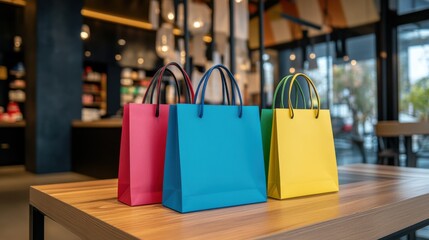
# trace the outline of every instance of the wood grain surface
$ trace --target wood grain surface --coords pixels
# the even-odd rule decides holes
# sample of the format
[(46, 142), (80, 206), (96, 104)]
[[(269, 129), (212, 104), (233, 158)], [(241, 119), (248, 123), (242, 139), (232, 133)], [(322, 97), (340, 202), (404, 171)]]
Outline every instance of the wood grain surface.
[(255, 239), (259, 238), (286, 239), (377, 239), (429, 218), (429, 170), (371, 165), (353, 165), (339, 168), (339, 175), (342, 183), (339, 192), (279, 201), (270, 199), (267, 203), (256, 204), (184, 214), (177, 213), (158, 204), (135, 207), (130, 207), (118, 202), (116, 198), (117, 179), (37, 186), (30, 187), (30, 203), (51, 218), (84, 239)]

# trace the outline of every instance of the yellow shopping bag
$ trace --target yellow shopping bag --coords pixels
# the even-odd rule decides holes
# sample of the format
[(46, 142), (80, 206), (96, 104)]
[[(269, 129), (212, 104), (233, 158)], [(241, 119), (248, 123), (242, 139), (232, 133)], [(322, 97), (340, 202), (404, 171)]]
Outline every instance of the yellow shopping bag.
[(337, 167), (331, 121), (329, 110), (320, 109), (320, 99), (316, 87), (310, 78), (304, 74), (298, 73), (293, 76), (290, 84), (288, 97), (291, 102), (290, 98), (293, 84), (299, 76), (305, 78), (315, 93), (315, 99), (311, 93), (310, 96), (312, 105), (317, 103), (317, 108), (311, 109), (294, 109), (291, 103), (287, 108), (283, 109), (275, 109), (273, 115), (273, 124), (268, 175), (268, 196), (277, 199), (284, 199), (315, 194), (331, 192), (335, 192), (339, 190)]

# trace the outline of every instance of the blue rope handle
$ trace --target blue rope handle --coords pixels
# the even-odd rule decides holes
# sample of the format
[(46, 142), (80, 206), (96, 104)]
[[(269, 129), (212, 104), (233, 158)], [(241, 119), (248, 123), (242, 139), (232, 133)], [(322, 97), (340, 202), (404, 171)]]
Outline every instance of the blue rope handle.
[[(229, 105), (231, 104), (230, 100), (229, 95), (228, 87), (226, 83), (226, 80), (224, 72), (220, 69), (216, 69), (218, 70), (221, 77), (222, 83), (222, 104), (225, 105), (225, 94)], [(206, 71), (203, 76), (200, 81), (197, 88), (196, 93), (195, 100), (198, 95), (199, 90), (202, 85), (203, 81), (201, 81), (203, 79), (205, 79), (208, 73), (208, 71)], [(232, 99), (231, 97), (232, 105), (235, 105), (235, 95), (233, 91), (232, 93)], [(195, 102), (196, 104), (196, 101)]]
[[(207, 71), (207, 75), (206, 73), (203, 78), (199, 81), (201, 82), (199, 83), (204, 82), (204, 84), (202, 90), (201, 101), (199, 105), (199, 112), (198, 114), (201, 119), (203, 117), (204, 103), (205, 94), (208, 81), (213, 70), (217, 69), (225, 71), (228, 75), (230, 80), (232, 91), (233, 93), (236, 89), (239, 97), (240, 103), (238, 107), (238, 115), (240, 119), (242, 116), (242, 112), (243, 104), (242, 97), (240, 92), (239, 87), (232, 73), (223, 65), (218, 64), (214, 66)], [(194, 103), (195, 105), (196, 101), (199, 92), (198, 89), (196, 95), (194, 99)]]

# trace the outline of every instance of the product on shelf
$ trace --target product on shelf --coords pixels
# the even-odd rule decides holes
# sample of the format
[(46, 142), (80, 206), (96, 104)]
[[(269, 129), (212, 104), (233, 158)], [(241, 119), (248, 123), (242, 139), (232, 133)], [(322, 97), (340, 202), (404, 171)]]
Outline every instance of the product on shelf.
[(1, 121), (10, 122), (14, 122), (23, 120), (23, 116), (20, 110), (19, 106), (16, 102), (12, 102), (12, 101), (8, 103), (6, 112), (3, 112), (3, 107), (0, 107), (0, 119)]
[(15, 89), (25, 89), (26, 85), (25, 81), (21, 79), (16, 79), (12, 81), (11, 82), (9, 85), (10, 88)]
[(9, 99), (10, 101), (19, 102), (24, 102), (26, 97), (25, 94), (26, 93), (22, 90), (10, 90), (9, 93)]
[(92, 108), (83, 108), (82, 111), (82, 121), (92, 121), (100, 119), (101, 113), (102, 112), (98, 109)]
[(104, 71), (102, 66), (100, 70), (100, 67), (96, 64), (94, 67), (90, 66), (86, 66), (84, 70), (83, 78), (82, 91), (82, 103), (83, 107), (82, 112), (82, 120), (87, 121), (99, 119), (101, 116), (106, 114), (107, 110), (106, 90), (107, 88), (107, 75)]
[(18, 121), (23, 119), (23, 115), (21, 111), (25, 110), (26, 93), (25, 91), (26, 87), (26, 83), (25, 78), (26, 73), (23, 62), (17, 62), (9, 71), (8, 80), (9, 78), (8, 101), (10, 102), (7, 107), (7, 113), (3, 113), (3, 118), (2, 116), (3, 121), (12, 121), (10, 122)]
[(148, 86), (150, 82), (150, 78), (146, 77), (146, 71), (140, 69), (124, 68), (121, 73), (121, 103), (122, 106), (128, 103), (134, 103), (141, 102)]
[(7, 67), (5, 66), (0, 66), (0, 80), (7, 80)]

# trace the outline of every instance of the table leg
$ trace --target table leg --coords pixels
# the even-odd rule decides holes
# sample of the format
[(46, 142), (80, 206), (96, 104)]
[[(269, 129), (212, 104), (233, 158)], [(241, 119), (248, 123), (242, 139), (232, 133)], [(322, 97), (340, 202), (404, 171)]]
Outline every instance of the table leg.
[(415, 157), (413, 152), (412, 145), (412, 136), (406, 136), (404, 137), (405, 145), (406, 154), (407, 162), (407, 167), (415, 167), (417, 166)]
[(30, 206), (30, 240), (43, 240), (44, 238), (44, 214), (36, 208), (31, 205)]

